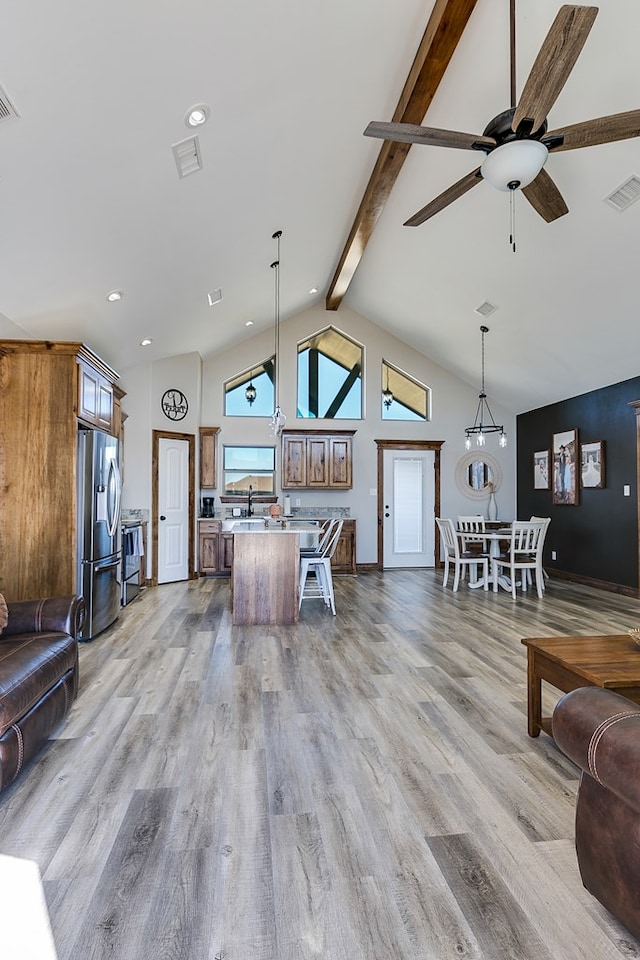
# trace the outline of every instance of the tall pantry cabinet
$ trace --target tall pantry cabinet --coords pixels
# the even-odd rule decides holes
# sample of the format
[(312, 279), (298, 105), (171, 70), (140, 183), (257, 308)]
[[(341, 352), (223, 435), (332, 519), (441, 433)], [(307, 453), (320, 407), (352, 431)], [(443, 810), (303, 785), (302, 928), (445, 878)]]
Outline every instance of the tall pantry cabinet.
[(119, 376), (82, 343), (64, 342), (0, 340), (0, 394), (2, 398), (2, 414), (0, 420), (0, 590), (9, 601), (76, 593), (76, 477), (78, 425), (92, 426), (117, 435), (121, 425), (114, 422), (113, 387)]

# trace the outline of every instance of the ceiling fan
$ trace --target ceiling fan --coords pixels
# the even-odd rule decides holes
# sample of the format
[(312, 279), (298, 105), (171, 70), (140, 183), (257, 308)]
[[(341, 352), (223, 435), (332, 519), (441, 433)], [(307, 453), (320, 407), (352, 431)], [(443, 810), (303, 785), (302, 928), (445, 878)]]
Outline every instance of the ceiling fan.
[(486, 180), (497, 189), (514, 192), (519, 189), (544, 221), (551, 222), (568, 213), (568, 208), (558, 188), (544, 168), (549, 152), (556, 152), (627, 139), (640, 136), (640, 109), (611, 115), (563, 127), (547, 132), (547, 116), (566, 82), (582, 50), (598, 12), (595, 6), (564, 5), (560, 8), (539, 51), (518, 101), (515, 89), (515, 0), (510, 0), (510, 27), (511, 107), (490, 120), (482, 135), (478, 135), (421, 126), (409, 123), (371, 122), (363, 135), (399, 142), (422, 144), (478, 151), (487, 154), (481, 165), (447, 189), (405, 222), (405, 226), (418, 226), (459, 198), (482, 180)]

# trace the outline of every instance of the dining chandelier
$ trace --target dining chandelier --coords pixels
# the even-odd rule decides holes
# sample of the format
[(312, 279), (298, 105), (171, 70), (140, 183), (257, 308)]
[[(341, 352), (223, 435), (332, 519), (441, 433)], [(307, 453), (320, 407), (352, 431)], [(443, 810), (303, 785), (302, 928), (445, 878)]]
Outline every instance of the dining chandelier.
[(277, 259), (271, 263), (271, 268), (275, 270), (274, 279), (274, 369), (275, 393), (275, 408), (270, 420), (269, 426), (272, 434), (276, 437), (280, 437), (286, 422), (286, 417), (279, 404), (279, 388), (280, 378), (279, 374), (280, 318), (280, 243), (282, 231), (278, 230), (271, 237), (277, 241)]
[(483, 324), (480, 328), (482, 336), (482, 361), (481, 390), (479, 394), (479, 400), (473, 425), (465, 429), (465, 448), (470, 451), (472, 444), (472, 437), (475, 437), (477, 447), (485, 446), (486, 434), (499, 433), (499, 446), (503, 448), (507, 446), (507, 438), (503, 425), (496, 424), (488, 403), (485, 390), (485, 346), (484, 341), (485, 335), (490, 329)]

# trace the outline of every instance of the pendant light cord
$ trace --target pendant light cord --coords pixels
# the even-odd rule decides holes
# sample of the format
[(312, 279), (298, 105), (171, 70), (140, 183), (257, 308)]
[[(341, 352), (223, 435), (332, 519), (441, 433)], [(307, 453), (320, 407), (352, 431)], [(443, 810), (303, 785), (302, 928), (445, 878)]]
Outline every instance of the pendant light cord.
[(275, 270), (274, 295), (274, 305), (275, 327), (274, 343), (275, 363), (275, 403), (276, 409), (279, 409), (279, 380), (280, 344), (280, 242), (282, 234), (281, 229), (272, 235), (272, 239), (276, 239), (277, 243), (277, 259), (271, 263), (271, 268)]

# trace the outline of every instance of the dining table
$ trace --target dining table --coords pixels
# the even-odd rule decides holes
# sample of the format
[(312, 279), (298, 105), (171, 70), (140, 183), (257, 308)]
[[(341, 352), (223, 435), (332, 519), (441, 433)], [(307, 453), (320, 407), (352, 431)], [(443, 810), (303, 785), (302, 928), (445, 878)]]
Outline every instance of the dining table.
[[(500, 541), (508, 541), (511, 536), (511, 525), (507, 526), (508, 521), (504, 521), (505, 526), (476, 532), (457, 530), (456, 533), (462, 544), (478, 543), (482, 546), (484, 542), (489, 541), (489, 558), (500, 556)], [(511, 581), (509, 577), (502, 575), (498, 577), (498, 585), (507, 591), (511, 592)], [(467, 583), (470, 589), (485, 588), (485, 577), (483, 576)], [(493, 581), (489, 563), (488, 580), (487, 586), (491, 586)]]

